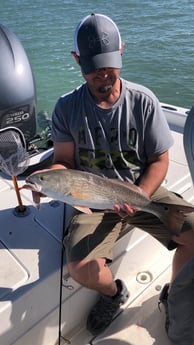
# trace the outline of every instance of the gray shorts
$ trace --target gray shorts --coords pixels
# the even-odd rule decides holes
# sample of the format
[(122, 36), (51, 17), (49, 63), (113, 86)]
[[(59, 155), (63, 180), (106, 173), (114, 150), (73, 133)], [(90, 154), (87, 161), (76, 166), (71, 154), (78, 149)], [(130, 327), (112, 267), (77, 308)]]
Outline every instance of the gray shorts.
[[(66, 253), (68, 262), (79, 261), (85, 259), (106, 258), (109, 263), (112, 259), (112, 249), (116, 241), (124, 232), (129, 231), (136, 227), (147, 232), (159, 241), (170, 250), (176, 248), (177, 244), (171, 240), (171, 233), (159, 219), (150, 213), (140, 211), (135, 213), (134, 217), (129, 217), (122, 219), (115, 213), (106, 213), (95, 211), (90, 215), (81, 213), (75, 210), (72, 217), (68, 230), (68, 234), (64, 237), (64, 245), (66, 249)], [(151, 200), (166, 203), (185, 205), (191, 205), (175, 193), (173, 193), (162, 187), (160, 187), (152, 196)], [(184, 222), (181, 231), (182, 232), (194, 229), (194, 212), (185, 215)]]

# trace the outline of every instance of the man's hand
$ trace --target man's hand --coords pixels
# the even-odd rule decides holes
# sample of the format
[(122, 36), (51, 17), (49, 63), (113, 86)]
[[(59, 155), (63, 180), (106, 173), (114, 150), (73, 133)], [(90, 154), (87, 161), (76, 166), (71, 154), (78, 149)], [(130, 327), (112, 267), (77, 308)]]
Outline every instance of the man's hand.
[(122, 207), (120, 205), (116, 204), (114, 206), (115, 212), (118, 213), (121, 218), (124, 218), (129, 216), (133, 217), (135, 213), (137, 211), (133, 209), (129, 204), (125, 203), (124, 203)]

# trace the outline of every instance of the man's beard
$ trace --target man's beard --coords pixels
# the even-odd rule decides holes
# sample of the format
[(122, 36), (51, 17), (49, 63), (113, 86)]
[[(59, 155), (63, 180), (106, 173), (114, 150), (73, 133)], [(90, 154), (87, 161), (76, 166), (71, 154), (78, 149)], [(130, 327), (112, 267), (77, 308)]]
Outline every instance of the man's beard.
[(98, 93), (104, 94), (110, 92), (112, 89), (112, 85), (107, 85), (109, 86), (102, 86), (97, 89)]

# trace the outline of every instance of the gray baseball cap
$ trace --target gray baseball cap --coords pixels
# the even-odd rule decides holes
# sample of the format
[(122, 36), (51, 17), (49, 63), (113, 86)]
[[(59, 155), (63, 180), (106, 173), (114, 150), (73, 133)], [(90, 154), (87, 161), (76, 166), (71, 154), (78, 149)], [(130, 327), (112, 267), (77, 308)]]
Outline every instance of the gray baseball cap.
[(74, 37), (74, 46), (76, 53), (80, 58), (80, 62), (82, 69), (85, 74), (88, 74), (95, 71), (96, 69), (109, 67), (112, 68), (116, 68), (120, 69), (122, 65), (121, 49), (122, 45), (121, 37), (117, 26), (109, 17), (102, 14), (94, 14), (92, 13), (81, 20), (77, 26), (75, 30)]

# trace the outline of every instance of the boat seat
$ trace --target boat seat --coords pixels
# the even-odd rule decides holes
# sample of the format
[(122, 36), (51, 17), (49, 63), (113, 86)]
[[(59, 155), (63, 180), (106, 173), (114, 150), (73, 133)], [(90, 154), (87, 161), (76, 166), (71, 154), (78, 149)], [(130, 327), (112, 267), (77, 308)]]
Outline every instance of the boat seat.
[(194, 183), (194, 105), (189, 112), (187, 116), (184, 128), (183, 139), (185, 153), (189, 168), (193, 183)]

